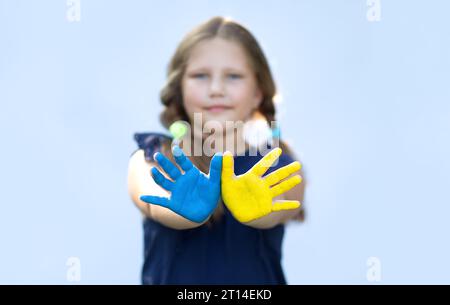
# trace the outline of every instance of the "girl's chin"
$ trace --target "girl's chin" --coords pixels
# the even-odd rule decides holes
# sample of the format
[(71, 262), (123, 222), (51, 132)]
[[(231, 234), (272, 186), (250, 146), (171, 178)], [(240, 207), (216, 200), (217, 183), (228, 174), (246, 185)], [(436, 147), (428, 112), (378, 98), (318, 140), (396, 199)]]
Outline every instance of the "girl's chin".
[(228, 114), (223, 113), (221, 114), (214, 114), (206, 113), (204, 116), (204, 122), (210, 122), (212, 123), (217, 122), (223, 124), (224, 124), (227, 122), (234, 122), (235, 120), (236, 119)]
[[(239, 127), (239, 124), (236, 124), (236, 119), (232, 117), (228, 116), (218, 117), (220, 116), (205, 116), (204, 119), (203, 124), (203, 128), (204, 130), (208, 130), (217, 129), (219, 125), (223, 132), (224, 131), (231, 129), (235, 129)], [(218, 133), (219, 130), (214, 131)]]

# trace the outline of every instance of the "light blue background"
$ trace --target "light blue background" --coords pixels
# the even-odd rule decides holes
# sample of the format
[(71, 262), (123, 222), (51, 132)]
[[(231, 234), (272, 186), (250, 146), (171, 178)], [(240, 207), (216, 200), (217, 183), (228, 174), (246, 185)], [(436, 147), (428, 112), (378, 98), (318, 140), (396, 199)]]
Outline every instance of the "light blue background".
[(259, 40), (269, 60), (283, 100), (278, 109), (282, 127), (282, 136), (291, 143), (303, 163), (308, 183), (305, 202), (308, 218), (305, 224), (287, 226), (283, 264), (290, 284), (337, 283), (372, 284), (366, 279), (368, 257), (376, 256), (381, 264), (381, 283), (450, 283), (449, 207), (450, 171), (450, 26), (448, 1), (381, 1), (381, 22), (369, 22), (366, 16), (368, 8), (365, 0), (330, 1), (131, 1), (81, 0), (81, 22), (67, 22), (65, 1), (0, 0), (0, 129), (1, 141), (0, 164), (0, 283), (72, 284), (66, 278), (68, 257), (76, 256), (81, 262), (81, 284), (139, 284), (142, 259), (142, 232), (140, 215), (127, 194), (126, 179), (128, 158), (136, 146), (131, 135), (137, 131), (164, 131), (157, 120), (160, 110), (159, 91), (164, 82), (166, 66), (177, 44), (189, 29), (215, 15), (229, 16), (247, 26)]

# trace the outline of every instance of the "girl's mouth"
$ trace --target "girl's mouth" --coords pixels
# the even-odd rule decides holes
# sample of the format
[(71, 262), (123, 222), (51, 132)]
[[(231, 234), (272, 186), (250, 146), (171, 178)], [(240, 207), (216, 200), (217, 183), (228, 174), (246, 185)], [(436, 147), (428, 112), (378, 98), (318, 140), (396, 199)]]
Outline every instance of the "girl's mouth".
[(221, 113), (227, 110), (230, 110), (232, 107), (220, 105), (216, 105), (216, 106), (205, 107), (206, 111), (213, 113)]

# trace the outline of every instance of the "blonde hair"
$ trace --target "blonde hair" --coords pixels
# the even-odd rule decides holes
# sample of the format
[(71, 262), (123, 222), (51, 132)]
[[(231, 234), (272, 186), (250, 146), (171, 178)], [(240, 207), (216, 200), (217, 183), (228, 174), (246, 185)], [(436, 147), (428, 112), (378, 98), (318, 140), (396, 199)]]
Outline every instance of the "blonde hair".
[[(168, 129), (173, 122), (181, 120), (191, 123), (189, 118), (183, 105), (182, 90), (182, 79), (185, 72), (190, 55), (193, 49), (198, 43), (215, 38), (221, 38), (235, 42), (242, 46), (245, 51), (256, 78), (257, 84), (262, 93), (263, 98), (257, 110), (261, 113), (268, 122), (275, 122), (275, 112), (274, 97), (276, 93), (276, 87), (269, 66), (261, 48), (256, 40), (248, 30), (238, 23), (227, 18), (219, 17), (215, 17), (198, 26), (186, 35), (179, 45), (171, 59), (167, 72), (167, 81), (160, 94), (161, 102), (165, 106), (160, 116), (160, 120), (163, 126)], [(199, 156), (195, 156), (191, 153), (190, 159), (197, 168), (205, 173), (209, 172), (209, 166), (211, 158), (205, 155)], [(174, 161), (171, 151), (171, 143), (167, 141), (162, 144), (162, 152), (173, 161)], [(223, 213), (223, 203), (221, 199), (218, 207), (214, 213), (211, 222), (218, 221), (221, 217)], [(286, 143), (280, 140), (279, 145), (283, 152), (288, 154), (295, 158), (293, 153)], [(302, 220), (304, 216), (302, 211), (297, 219)], [(193, 137), (190, 142), (193, 143)]]

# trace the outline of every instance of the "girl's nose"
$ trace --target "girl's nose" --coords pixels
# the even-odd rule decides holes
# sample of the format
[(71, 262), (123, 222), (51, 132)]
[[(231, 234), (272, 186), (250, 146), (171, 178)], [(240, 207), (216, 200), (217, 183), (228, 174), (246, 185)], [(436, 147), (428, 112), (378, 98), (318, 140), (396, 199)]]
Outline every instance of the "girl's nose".
[(223, 81), (218, 77), (214, 77), (216, 78), (213, 78), (210, 84), (210, 95), (213, 96), (222, 96), (225, 94), (224, 90), (224, 86)]

